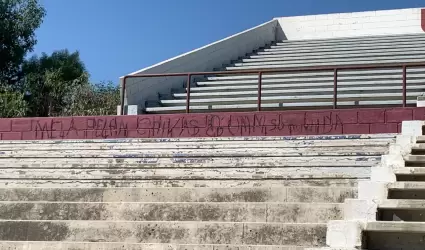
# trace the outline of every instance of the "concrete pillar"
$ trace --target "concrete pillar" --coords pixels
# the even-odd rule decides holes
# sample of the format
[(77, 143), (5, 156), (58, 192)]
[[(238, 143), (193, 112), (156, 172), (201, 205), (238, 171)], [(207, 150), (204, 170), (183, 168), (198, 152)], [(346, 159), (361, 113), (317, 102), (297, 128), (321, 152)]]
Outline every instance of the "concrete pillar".
[[(139, 106), (137, 105), (127, 105), (129, 106), (125, 106), (125, 110), (124, 111), (126, 115), (138, 115), (139, 113)], [(121, 105), (118, 105), (117, 108), (117, 115), (121, 115)]]
[(422, 128), (425, 124), (425, 121), (403, 121), (402, 124), (402, 135), (421, 136), (422, 134)]
[(362, 245), (362, 232), (365, 227), (365, 223), (360, 221), (330, 221), (327, 225), (327, 237), (326, 242), (329, 247), (334, 248), (344, 248), (342, 249), (350, 248), (361, 249)]
[(388, 198), (388, 186), (389, 182), (367, 181), (360, 181), (358, 184), (358, 199), (371, 201), (379, 204), (380, 203), (384, 200)]
[(344, 220), (349, 220), (372, 221), (376, 221), (377, 215), (378, 204), (374, 202), (369, 200), (351, 199), (346, 199), (344, 203)]

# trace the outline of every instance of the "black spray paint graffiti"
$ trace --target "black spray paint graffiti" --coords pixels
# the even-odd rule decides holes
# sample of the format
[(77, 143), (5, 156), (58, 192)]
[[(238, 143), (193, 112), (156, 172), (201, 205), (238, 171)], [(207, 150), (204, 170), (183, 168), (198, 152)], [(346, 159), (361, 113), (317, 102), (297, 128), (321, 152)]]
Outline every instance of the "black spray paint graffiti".
[[(299, 124), (294, 124), (285, 120), (284, 115), (279, 114), (274, 118), (270, 119), (270, 115), (231, 115), (226, 117), (215, 115), (206, 115), (204, 119), (188, 119), (183, 117), (176, 120), (164, 119), (161, 117), (148, 117), (140, 119), (138, 125), (138, 134), (145, 137), (177, 137), (182, 135), (195, 136), (201, 136), (216, 137), (225, 135), (236, 136), (248, 136), (254, 134), (266, 135), (275, 131), (285, 131), (289, 134), (328, 134), (342, 128), (343, 122), (337, 114), (324, 115), (320, 118), (314, 119), (308, 119), (307, 114), (304, 114), (303, 121)], [(269, 122), (266, 121), (269, 117)]]
[(81, 119), (77, 125), (77, 121), (73, 119), (67, 120), (61, 119), (41, 120), (34, 120), (32, 124), (32, 131), (35, 131), (36, 139), (65, 139), (70, 137), (82, 139), (93, 138), (125, 138), (129, 136), (129, 127), (133, 127), (138, 137), (181, 137), (179, 136), (203, 137), (267, 135), (271, 133), (276, 134), (276, 131), (291, 135), (296, 134), (327, 134), (336, 131), (342, 127), (343, 123), (337, 114), (321, 115), (319, 119), (309, 119), (306, 112), (302, 117), (296, 117), (297, 123), (282, 114), (278, 114), (274, 115), (270, 114), (264, 115), (260, 114), (250, 115), (231, 115), (227, 116), (209, 115), (202, 116), (198, 115), (190, 118), (183, 116), (179, 117), (159, 116), (141, 116), (136, 119), (126, 119), (111, 117), (88, 118), (81, 121)]
[(74, 118), (69, 121), (61, 119), (52, 119), (49, 121), (44, 121), (36, 120), (32, 122), (32, 130), (35, 131), (35, 135), (36, 139), (63, 139), (68, 138), (71, 133), (77, 138), (109, 138), (128, 137), (128, 130), (127, 123), (116, 118), (102, 118), (88, 118), (82, 126), (83, 127), (79, 129)]

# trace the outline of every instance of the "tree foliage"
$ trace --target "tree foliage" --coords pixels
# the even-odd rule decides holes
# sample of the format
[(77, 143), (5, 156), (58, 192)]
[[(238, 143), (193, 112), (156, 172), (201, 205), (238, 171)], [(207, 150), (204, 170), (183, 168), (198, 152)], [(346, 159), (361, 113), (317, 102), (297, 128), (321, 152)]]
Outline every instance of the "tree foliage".
[(24, 99), (24, 95), (18, 92), (14, 91), (7, 91), (5, 90), (0, 93), (0, 117), (10, 118), (15, 117), (20, 117), (25, 116), (27, 109), (27, 104), (25, 100)]
[(17, 83), (22, 73), (20, 69), (27, 53), (32, 51), (37, 41), (35, 35), (35, 30), (39, 28), (45, 15), (45, 9), (39, 4), (37, 0), (0, 0), (0, 85), (9, 85)]
[(29, 95), (28, 99), (30, 104), (29, 107), (29, 115), (34, 116), (51, 116), (62, 113), (62, 109), (66, 109), (67, 103), (67, 96), (71, 94), (79, 85), (88, 85), (88, 74), (83, 63), (80, 59), (78, 52), (70, 53), (66, 50), (53, 52), (50, 56), (44, 53), (40, 57), (34, 56), (24, 63), (22, 69), (25, 74), (24, 83), (25, 92)]
[(117, 111), (117, 106), (120, 101), (120, 91), (119, 87), (111, 82), (103, 83), (81, 85), (75, 89), (74, 94), (69, 96), (71, 98), (68, 103), (69, 109), (65, 110), (62, 115), (69, 116), (79, 116), (84, 115), (88, 116), (99, 115), (115, 115)]
[(36, 42), (35, 31), (41, 24), (45, 15), (45, 9), (39, 4), (39, 0), (0, 0), (0, 117), (45, 116), (86, 115), (109, 115), (116, 114), (116, 106), (119, 102), (119, 89), (111, 83), (90, 84), (89, 75), (82, 61), (78, 52), (70, 52), (66, 49), (53, 52), (50, 56), (44, 52), (39, 56), (32, 56), (26, 60), (27, 53), (32, 51)]

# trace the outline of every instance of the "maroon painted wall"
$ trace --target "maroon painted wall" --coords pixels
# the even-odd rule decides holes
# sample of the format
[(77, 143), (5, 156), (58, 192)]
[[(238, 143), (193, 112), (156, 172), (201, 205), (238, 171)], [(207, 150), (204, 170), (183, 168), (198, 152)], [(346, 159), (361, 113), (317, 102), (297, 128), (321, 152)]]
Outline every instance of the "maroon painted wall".
[(0, 119), (0, 140), (60, 139), (91, 139), (114, 138), (142, 138), (197, 137), (236, 136), (267, 136), (300, 135), (345, 134), (390, 133), (400, 132), (402, 120), (425, 120), (425, 108), (379, 108), (377, 109), (325, 110), (313, 111), (250, 112), (232, 113), (188, 114), (156, 115), (122, 116), (74, 117), (40, 118)]

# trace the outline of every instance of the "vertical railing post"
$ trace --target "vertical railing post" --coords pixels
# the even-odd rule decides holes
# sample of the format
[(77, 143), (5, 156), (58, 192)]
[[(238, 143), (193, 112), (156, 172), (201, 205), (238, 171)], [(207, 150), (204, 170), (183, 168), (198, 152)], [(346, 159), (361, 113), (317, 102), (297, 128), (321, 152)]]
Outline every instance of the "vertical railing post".
[(186, 104), (186, 113), (190, 113), (190, 94), (191, 88), (190, 90), (191, 80), (191, 74), (188, 74), (187, 77), (187, 87)]
[(262, 76), (263, 72), (261, 70), (258, 74), (258, 96), (257, 107), (257, 111), (261, 111), (262, 92)]
[(402, 74), (403, 74), (402, 78), (403, 84), (403, 91), (402, 89), (403, 93), (402, 106), (405, 107), (407, 106), (407, 69), (406, 65), (403, 65), (403, 70)]
[(338, 70), (336, 67), (334, 70), (334, 80), (333, 97), (333, 109), (337, 109), (337, 88), (338, 74)]
[(122, 81), (121, 92), (121, 114), (119, 115), (126, 115), (124, 114), (125, 110), (124, 104), (125, 100), (125, 93), (126, 83), (126, 79), (129, 77), (125, 76), (124, 76)]

